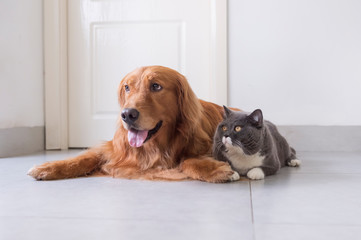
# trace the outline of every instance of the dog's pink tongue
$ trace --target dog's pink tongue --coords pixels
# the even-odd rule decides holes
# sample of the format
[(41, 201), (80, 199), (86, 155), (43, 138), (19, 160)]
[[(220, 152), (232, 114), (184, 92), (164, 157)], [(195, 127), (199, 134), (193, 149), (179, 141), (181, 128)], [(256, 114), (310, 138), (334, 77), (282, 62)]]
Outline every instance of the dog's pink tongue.
[(147, 138), (148, 132), (147, 130), (140, 131), (136, 130), (129, 130), (128, 133), (128, 138), (129, 144), (133, 147), (138, 147), (142, 146), (146, 138)]

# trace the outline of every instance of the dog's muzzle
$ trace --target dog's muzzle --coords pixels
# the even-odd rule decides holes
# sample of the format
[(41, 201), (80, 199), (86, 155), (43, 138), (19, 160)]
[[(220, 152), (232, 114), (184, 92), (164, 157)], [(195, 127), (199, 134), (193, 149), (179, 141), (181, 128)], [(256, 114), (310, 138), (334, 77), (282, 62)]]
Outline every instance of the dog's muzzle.
[(139, 118), (139, 111), (134, 108), (126, 108), (122, 110), (121, 116), (122, 120), (130, 126), (133, 126), (138, 118)]

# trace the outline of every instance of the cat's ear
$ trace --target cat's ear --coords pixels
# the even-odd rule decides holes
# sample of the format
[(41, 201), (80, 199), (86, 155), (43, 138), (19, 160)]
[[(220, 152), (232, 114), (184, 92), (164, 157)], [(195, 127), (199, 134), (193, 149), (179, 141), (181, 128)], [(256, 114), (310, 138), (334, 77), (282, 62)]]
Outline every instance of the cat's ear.
[(249, 120), (255, 127), (260, 128), (263, 126), (263, 115), (261, 110), (259, 109), (257, 109), (254, 111), (247, 117)]
[(224, 111), (224, 113), (223, 117), (225, 118), (229, 117), (229, 116), (232, 112), (230, 109), (223, 105)]

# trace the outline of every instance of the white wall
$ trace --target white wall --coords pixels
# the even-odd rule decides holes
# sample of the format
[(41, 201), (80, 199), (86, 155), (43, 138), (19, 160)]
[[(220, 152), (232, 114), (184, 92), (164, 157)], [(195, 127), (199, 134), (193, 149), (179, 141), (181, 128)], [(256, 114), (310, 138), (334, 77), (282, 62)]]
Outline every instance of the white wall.
[(280, 125), (361, 125), (361, 0), (255, 0), (229, 0), (229, 105), (236, 106), (248, 111), (258, 108), (262, 109), (266, 118)]
[[(361, 112), (358, 105), (361, 101), (361, 32), (361, 0), (283, 0), (261, 1), (229, 0), (229, 105), (240, 107), (246, 110), (257, 108), (263, 109), (265, 117), (281, 125), (361, 125)], [(44, 126), (43, 95), (42, 32), (42, 0), (0, 0), (0, 128), (8, 128), (20, 126)]]
[(8, 128), (28, 126), (44, 126), (43, 62), (42, 37), (42, 0), (1, 0), (0, 3), (0, 103), (0, 128)]

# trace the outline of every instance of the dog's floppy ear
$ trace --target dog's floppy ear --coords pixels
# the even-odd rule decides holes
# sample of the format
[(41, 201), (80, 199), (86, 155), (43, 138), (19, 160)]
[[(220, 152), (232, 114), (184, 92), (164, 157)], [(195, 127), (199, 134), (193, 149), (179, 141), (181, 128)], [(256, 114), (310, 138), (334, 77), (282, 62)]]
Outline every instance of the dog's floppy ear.
[(126, 78), (123, 78), (123, 79), (120, 83), (118, 87), (118, 102), (121, 107), (124, 105), (125, 101), (125, 88), (124, 81), (125, 83), (124, 79)]
[(199, 125), (201, 115), (201, 111), (202, 107), (198, 99), (191, 88), (185, 77), (178, 72), (177, 81), (177, 89), (179, 109), (178, 130), (181, 134), (187, 138), (187, 135), (194, 132), (195, 128), (200, 126)]

